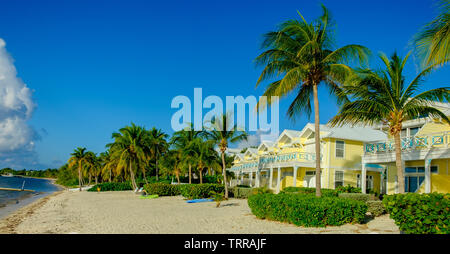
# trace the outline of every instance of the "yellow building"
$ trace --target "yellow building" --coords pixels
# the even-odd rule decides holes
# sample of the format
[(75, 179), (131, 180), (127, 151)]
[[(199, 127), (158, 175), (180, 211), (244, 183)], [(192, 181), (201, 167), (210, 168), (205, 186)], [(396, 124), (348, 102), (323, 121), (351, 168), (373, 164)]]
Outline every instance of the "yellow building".
[[(322, 188), (334, 188), (348, 185), (359, 187), (365, 192), (369, 190), (379, 193), (392, 194), (398, 192), (394, 145), (383, 126), (367, 127), (330, 127), (326, 125), (321, 125), (321, 182)], [(301, 131), (291, 130), (284, 130), (276, 141), (262, 141), (258, 148), (248, 148), (245, 153), (237, 154), (232, 169), (238, 176), (238, 183), (258, 187), (266, 186), (277, 192), (288, 186), (309, 187), (315, 187), (315, 137), (314, 124), (308, 123)], [(402, 157), (405, 167), (405, 191), (422, 193), (435, 192), (450, 192), (450, 179), (449, 170), (450, 150), (448, 146), (450, 142), (450, 125), (427, 118), (420, 118), (405, 122), (402, 132)], [(437, 104), (443, 112), (450, 114), (450, 104)]]

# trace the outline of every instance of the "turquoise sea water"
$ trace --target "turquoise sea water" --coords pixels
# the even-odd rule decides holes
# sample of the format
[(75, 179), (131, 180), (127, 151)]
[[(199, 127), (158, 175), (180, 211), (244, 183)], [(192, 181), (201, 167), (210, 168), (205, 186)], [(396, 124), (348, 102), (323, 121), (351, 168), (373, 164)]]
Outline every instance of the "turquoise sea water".
[(8, 191), (0, 190), (0, 218), (7, 214), (22, 206), (27, 204), (38, 198), (43, 197), (60, 189), (56, 185), (52, 184), (50, 180), (42, 179), (29, 178), (15, 177), (6, 177), (0, 176), (0, 187), (7, 188), (21, 188), (24, 183), (24, 189), (34, 190), (36, 192), (14, 191)]

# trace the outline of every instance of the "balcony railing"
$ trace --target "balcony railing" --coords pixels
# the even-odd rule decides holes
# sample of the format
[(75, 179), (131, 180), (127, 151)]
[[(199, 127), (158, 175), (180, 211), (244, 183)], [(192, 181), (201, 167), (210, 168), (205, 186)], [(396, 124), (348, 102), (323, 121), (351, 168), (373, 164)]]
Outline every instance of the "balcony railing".
[(265, 166), (269, 166), (267, 165), (285, 162), (314, 162), (316, 158), (316, 157), (315, 153), (299, 152), (293, 152), (295, 153), (290, 153), (275, 155), (260, 156), (258, 160), (259, 161), (248, 162), (240, 165), (236, 165), (231, 168), (233, 170), (239, 170), (258, 167), (258, 164), (262, 164)]
[[(433, 133), (425, 135), (418, 135), (405, 137), (401, 138), (401, 147), (402, 151), (410, 150), (427, 149), (437, 147), (444, 148), (448, 148), (450, 140), (450, 132), (440, 132), (438, 133)], [(395, 143), (393, 139), (373, 142), (369, 143), (365, 143), (364, 148), (365, 154), (370, 154), (387, 153), (395, 151)]]

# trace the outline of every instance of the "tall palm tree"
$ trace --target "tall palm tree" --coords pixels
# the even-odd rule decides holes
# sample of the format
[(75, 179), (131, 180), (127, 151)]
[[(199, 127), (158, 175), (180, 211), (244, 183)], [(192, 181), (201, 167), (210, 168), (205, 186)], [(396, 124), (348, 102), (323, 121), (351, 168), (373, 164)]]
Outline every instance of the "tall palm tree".
[(187, 151), (192, 151), (194, 160), (198, 170), (200, 179), (200, 184), (204, 183), (203, 182), (203, 170), (209, 165), (211, 165), (215, 158), (216, 152), (214, 149), (214, 144), (212, 140), (204, 141), (204, 140), (200, 138), (195, 138), (186, 148)]
[[(138, 188), (137, 187), (135, 176), (139, 169), (141, 170), (145, 170), (145, 163), (143, 163), (148, 161), (148, 157), (144, 150), (146, 146), (146, 132), (144, 128), (136, 125), (132, 122), (131, 126), (127, 126), (112, 134), (112, 138), (114, 139), (114, 142), (106, 145), (111, 149), (112, 156), (118, 159), (118, 163), (117, 167), (120, 171), (120, 169), (128, 168), (133, 188), (134, 189)], [(135, 167), (133, 170), (133, 166)]]
[(213, 118), (211, 122), (210, 131), (206, 132), (206, 137), (214, 142), (219, 148), (221, 153), (222, 165), (222, 170), (223, 178), (225, 189), (225, 198), (228, 199), (228, 190), (226, 170), (225, 153), (230, 143), (238, 142), (243, 140), (247, 140), (247, 132), (238, 130), (237, 125), (231, 126), (232, 120), (229, 119), (234, 116), (230, 114), (224, 114)]
[(183, 154), (183, 162), (186, 163), (189, 169), (189, 184), (191, 184), (192, 172), (192, 158), (190, 157), (190, 153), (185, 149), (195, 138), (200, 137), (203, 135), (203, 131), (198, 131), (194, 130), (193, 124), (189, 124), (187, 127), (182, 130), (175, 132), (172, 137), (170, 142), (174, 148), (182, 152)]
[(109, 182), (112, 182), (113, 170), (116, 166), (117, 168), (117, 160), (114, 160), (112, 156), (110, 155), (110, 151), (108, 150), (104, 152), (103, 151), (100, 155), (101, 163), (102, 170), (101, 168), (102, 179), (108, 179)]
[[(313, 97), (315, 118), (315, 141), (316, 163), (316, 196), (321, 196), (320, 145), (320, 128), (318, 86), (322, 85), (328, 88), (330, 94), (335, 95), (340, 85), (353, 71), (347, 64), (352, 62), (359, 63), (365, 63), (371, 51), (360, 45), (349, 45), (333, 50), (333, 34), (330, 14), (326, 7), (322, 5), (323, 15), (309, 24), (299, 12), (301, 20), (290, 20), (282, 23), (277, 31), (267, 33), (261, 47), (268, 49), (255, 59), (257, 66), (265, 66), (257, 82), (256, 87), (264, 80), (272, 80), (276, 77), (282, 76), (282, 78), (271, 82), (267, 87), (264, 93), (268, 104), (272, 103), (271, 96), (284, 97), (294, 92), (295, 97), (287, 112), (288, 117), (292, 119), (304, 111), (309, 117), (311, 113), (311, 97)], [(338, 104), (345, 101), (345, 97), (336, 96)], [(266, 102), (261, 101), (257, 104)]]
[(178, 150), (168, 150), (162, 158), (161, 156), (161, 163), (162, 169), (166, 172), (171, 175), (175, 175), (176, 178), (178, 183), (180, 183), (180, 179), (179, 177), (181, 173), (181, 152)]
[[(88, 151), (86, 154), (86, 162), (84, 166), (85, 175), (89, 176), (88, 177), (88, 185), (90, 185), (93, 176), (97, 179), (97, 175), (98, 173), (97, 171), (99, 167), (98, 163), (98, 159), (95, 153), (91, 151)], [(97, 180), (96, 181), (97, 184)]]
[(159, 173), (158, 162), (159, 158), (163, 153), (167, 151), (168, 147), (168, 145), (167, 141), (168, 135), (161, 130), (160, 129), (152, 128), (149, 132), (148, 130), (149, 137), (149, 141), (150, 151), (155, 162), (156, 179), (158, 182), (159, 178)]
[(427, 116), (436, 118), (440, 118), (449, 123), (450, 122), (446, 115), (437, 109), (433, 107), (433, 102), (437, 101), (441, 102), (448, 101), (450, 97), (450, 91), (448, 87), (438, 88), (420, 92), (423, 78), (431, 72), (438, 64), (434, 64), (420, 72), (409, 84), (405, 84), (405, 78), (403, 75), (403, 69), (409, 57), (409, 53), (405, 58), (401, 59), (398, 55), (394, 53), (389, 60), (383, 53), (379, 55), (385, 66), (385, 70), (374, 71), (370, 70), (366, 70), (362, 71), (352, 79), (349, 83), (343, 87), (342, 92), (346, 93), (351, 96), (352, 100), (344, 103), (335, 117), (330, 120), (331, 126), (347, 124), (363, 124), (372, 125), (376, 123), (382, 123), (388, 127), (389, 133), (394, 138), (399, 192), (404, 193), (404, 183), (401, 148), (401, 139), (400, 135), (403, 122), (423, 116)]
[(70, 168), (76, 165), (78, 166), (78, 175), (79, 185), (79, 189), (81, 192), (82, 180), (82, 172), (83, 164), (86, 163), (87, 163), (87, 157), (86, 148), (78, 147), (79, 148), (75, 149), (73, 153), (71, 153), (72, 158), (71, 156), (68, 161), (69, 167)]
[(414, 38), (414, 42), (417, 54), (423, 61), (423, 66), (437, 63), (441, 65), (449, 61), (450, 55), (450, 0), (441, 0), (439, 6), (440, 14), (432, 21), (424, 26)]

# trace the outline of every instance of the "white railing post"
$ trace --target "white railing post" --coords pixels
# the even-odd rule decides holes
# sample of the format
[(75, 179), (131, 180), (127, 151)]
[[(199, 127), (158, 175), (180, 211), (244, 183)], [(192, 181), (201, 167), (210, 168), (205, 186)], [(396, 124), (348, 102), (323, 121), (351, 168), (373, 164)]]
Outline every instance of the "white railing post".
[(280, 192), (280, 188), (281, 182), (280, 184), (281, 180), (281, 167), (278, 167), (277, 176), (277, 182), (276, 193), (279, 193)]
[(360, 177), (361, 185), (360, 183), (362, 193), (366, 193), (366, 164), (364, 160), (362, 162), (361, 179)]
[(273, 179), (273, 168), (271, 165), (270, 169), (269, 184), (269, 189), (272, 189), (273, 187), (273, 183), (272, 185)]
[(431, 159), (426, 159), (425, 162), (425, 193), (430, 193), (431, 191)]
[(297, 172), (298, 168), (297, 166), (294, 166), (293, 171), (293, 186), (296, 187), (297, 176)]

